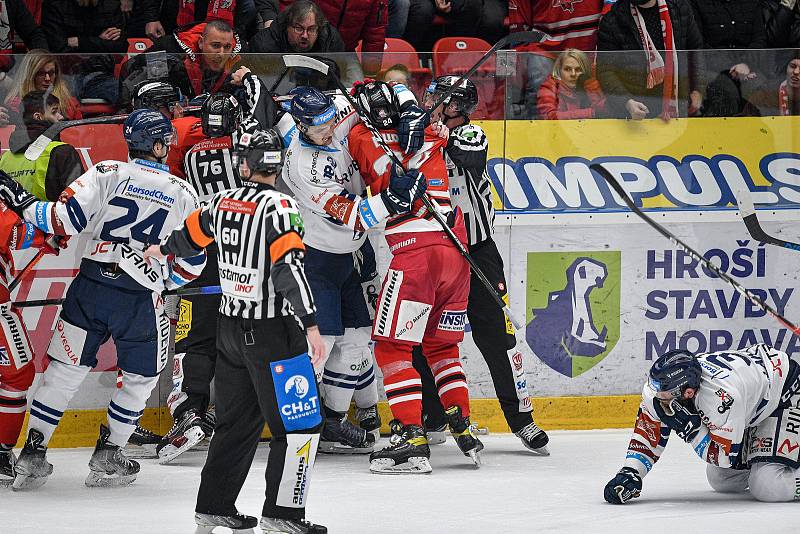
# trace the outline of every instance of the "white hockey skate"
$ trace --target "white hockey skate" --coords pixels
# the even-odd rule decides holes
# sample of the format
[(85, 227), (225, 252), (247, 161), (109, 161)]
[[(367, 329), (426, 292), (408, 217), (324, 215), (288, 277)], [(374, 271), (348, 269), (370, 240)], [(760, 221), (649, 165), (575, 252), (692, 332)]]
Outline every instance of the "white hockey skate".
[(53, 471), (53, 466), (46, 459), (46, 452), (47, 448), (42, 445), (44, 438), (41, 432), (35, 429), (31, 429), (20, 456), (17, 460), (14, 469), (16, 475), (12, 484), (13, 491), (23, 491), (36, 489), (44, 485), (50, 475)]
[(325, 526), (312, 523), (304, 519), (295, 520), (274, 518), (266, 517), (262, 517), (259, 526), (262, 530), (262, 534), (327, 534), (328, 530)]
[(549, 438), (546, 433), (537, 426), (535, 422), (531, 422), (520, 430), (514, 433), (522, 442), (525, 447), (533, 453), (540, 456), (549, 456), (550, 454), (548, 447)]
[(100, 424), (100, 435), (93, 454), (89, 462), (90, 471), (85, 481), (86, 487), (114, 487), (128, 485), (134, 481), (140, 469), (138, 462), (128, 459), (124, 454), (120, 446), (109, 442), (110, 432), (107, 426)]
[(255, 527), (259, 525), (256, 517), (239, 514), (229, 516), (200, 513), (195, 513), (195, 520), (197, 527), (194, 534), (211, 534), (215, 528), (220, 527), (226, 528), (231, 530), (233, 534), (256, 534)]
[(202, 428), (203, 420), (194, 409), (189, 409), (180, 416), (175, 422), (170, 430), (164, 437), (156, 450), (159, 458), (158, 463), (163, 465), (170, 462), (185, 452), (196, 446), (204, 439), (206, 435)]
[(0, 449), (0, 487), (7, 487), (11, 485), (16, 475), (14, 469), (16, 462), (16, 458), (12, 450), (8, 450)]

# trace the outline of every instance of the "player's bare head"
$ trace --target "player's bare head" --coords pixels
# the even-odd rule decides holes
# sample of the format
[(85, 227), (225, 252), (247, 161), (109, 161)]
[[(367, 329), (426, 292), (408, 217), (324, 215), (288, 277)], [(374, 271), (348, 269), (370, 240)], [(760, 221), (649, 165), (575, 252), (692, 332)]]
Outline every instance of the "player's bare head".
[(355, 91), (355, 98), (360, 108), (367, 116), (372, 124), (381, 129), (395, 128), (399, 122), (400, 112), (400, 104), (397, 96), (393, 88), (387, 83), (383, 81), (371, 81), (357, 87)]
[(333, 99), (324, 93), (312, 87), (298, 87), (289, 92), (293, 99), (289, 104), (289, 111), (303, 139), (312, 144), (320, 146), (326, 146), (331, 144), (336, 123), (336, 109)]
[(648, 384), (662, 404), (668, 405), (674, 400), (685, 402), (694, 397), (700, 385), (701, 367), (695, 355), (686, 350), (678, 349), (667, 352), (655, 360), (649, 372)]
[(221, 92), (210, 95), (203, 103), (201, 109), (201, 126), (204, 135), (211, 137), (221, 137), (233, 134), (240, 125), (242, 118), (242, 109), (237, 99), (232, 94)]
[(123, 126), (123, 134), (128, 147), (130, 157), (144, 159), (163, 163), (166, 159), (170, 146), (175, 144), (177, 136), (171, 122), (160, 112), (147, 109), (140, 109), (132, 112), (126, 120)]
[(470, 116), (476, 108), (478, 103), (478, 96), (477, 89), (473, 82), (466, 78), (458, 83), (459, 77), (447, 75), (439, 77), (432, 81), (426, 90), (423, 100), (423, 107), (428, 110), (432, 109), (436, 103), (451, 87), (456, 86), (447, 98), (431, 112), (431, 121), (440, 122), (451, 128), (469, 121)]
[(26, 124), (33, 121), (42, 121), (52, 123), (65, 119), (59, 110), (60, 100), (50, 91), (35, 90), (30, 92), (23, 97), (22, 102), (22, 106), (23, 120)]
[(289, 46), (294, 52), (308, 52), (313, 48), (319, 35), (328, 23), (324, 14), (317, 4), (309, 0), (299, 0), (292, 3), (284, 12), (286, 19), (286, 35)]
[(235, 44), (235, 38), (233, 30), (226, 22), (218, 20), (214, 20), (206, 23), (201, 37), (199, 41), (201, 63), (207, 68), (218, 73), (223, 70), (227, 61), (231, 57)]
[(237, 133), (234, 137), (234, 143), (233, 162), (243, 180), (274, 184), (277, 174), (281, 171), (284, 161), (284, 144), (279, 134), (273, 129)]

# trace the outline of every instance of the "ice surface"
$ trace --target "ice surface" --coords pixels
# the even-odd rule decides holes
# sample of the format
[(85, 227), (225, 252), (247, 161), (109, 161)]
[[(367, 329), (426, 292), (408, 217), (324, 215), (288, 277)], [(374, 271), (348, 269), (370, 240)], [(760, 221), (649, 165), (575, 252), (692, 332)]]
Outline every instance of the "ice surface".
[[(706, 482), (704, 466), (687, 445), (680, 442), (670, 443), (661, 461), (644, 481), (643, 497), (624, 506), (610, 506), (602, 500), (603, 487), (621, 465), (630, 434), (628, 430), (551, 432), (551, 457), (536, 457), (524, 451), (515, 436), (499, 434), (484, 437), (483, 467), (476, 471), (449, 438), (447, 445), (432, 447), (433, 474), (426, 476), (386, 476), (369, 474), (366, 456), (319, 456), (312, 480), (308, 518), (328, 526), (331, 534), (434, 533), (581, 533), (648, 534), (685, 532), (778, 533), (800, 532), (800, 503), (768, 504), (755, 502), (747, 495), (724, 495), (713, 492)], [(83, 483), (92, 449), (55, 449), (47, 453), (55, 471), (46, 485), (34, 493), (20, 493), (0, 489), (0, 534), (37, 533), (192, 533), (195, 496), (205, 452), (189, 452), (170, 465), (158, 466), (154, 460), (143, 460), (139, 479), (128, 488), (86, 488)], [(237, 504), (241, 513), (260, 515), (264, 486), (263, 474), (269, 447), (262, 443)]]

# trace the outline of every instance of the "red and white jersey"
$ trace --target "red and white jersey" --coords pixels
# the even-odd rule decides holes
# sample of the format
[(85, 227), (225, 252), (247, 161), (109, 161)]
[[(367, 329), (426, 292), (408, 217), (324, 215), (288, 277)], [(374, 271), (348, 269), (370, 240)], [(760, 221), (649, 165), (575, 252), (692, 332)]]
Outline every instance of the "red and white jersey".
[[(440, 213), (446, 216), (452, 211), (447, 170), (444, 158), (444, 151), (448, 140), (440, 137), (429, 127), (426, 131), (425, 140), (421, 149), (410, 155), (405, 154), (399, 146), (398, 137), (394, 130), (381, 131), (382, 138), (408, 169), (417, 169), (424, 174), (427, 180), (427, 193)], [(349, 140), (350, 153), (361, 171), (361, 175), (372, 194), (376, 195), (388, 187), (390, 181), (392, 160), (382, 149), (365, 126), (360, 124), (352, 129)], [(394, 245), (398, 234), (407, 233), (443, 232), (441, 226), (427, 210), (420, 199), (414, 203), (410, 213), (390, 217), (386, 224), (385, 234), (390, 247)]]
[(47, 234), (38, 229), (32, 224), (22, 220), (2, 202), (0, 202), (0, 303), (7, 303), (10, 299), (8, 285), (11, 280), (11, 275), (14, 271), (14, 263), (11, 251), (26, 249), (32, 246), (38, 248), (44, 244)]
[(603, 0), (509, 0), (509, 20), (511, 32), (526, 31), (533, 29), (541, 31), (549, 36), (543, 43), (535, 43), (516, 48), (520, 51), (558, 52), (568, 48), (574, 48), (587, 52), (593, 52), (596, 48), (598, 28), (604, 5)]
[[(702, 419), (703, 425), (691, 444), (697, 455), (706, 462), (724, 468), (730, 467), (734, 464), (743, 444), (746, 429), (757, 426), (778, 408), (786, 377), (789, 371), (790, 357), (785, 353), (764, 344), (757, 344), (742, 350), (731, 350), (697, 355), (702, 371), (699, 389), (694, 398), (695, 406)], [(659, 418), (653, 406), (656, 396), (648, 384), (644, 386), (639, 413), (629, 445), (624, 465), (634, 468), (643, 476), (650, 471), (666, 445), (671, 430)]]

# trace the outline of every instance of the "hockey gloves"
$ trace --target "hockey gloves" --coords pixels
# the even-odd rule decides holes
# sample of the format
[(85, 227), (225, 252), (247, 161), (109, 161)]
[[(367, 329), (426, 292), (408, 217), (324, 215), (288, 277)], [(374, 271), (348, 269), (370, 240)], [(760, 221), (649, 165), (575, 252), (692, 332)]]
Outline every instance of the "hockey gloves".
[(423, 145), (425, 137), (425, 129), (430, 123), (430, 116), (421, 108), (413, 102), (408, 102), (402, 105), (397, 131), (399, 144), (405, 153), (410, 154), (419, 150)]
[(689, 444), (696, 437), (702, 425), (702, 421), (693, 404), (686, 406), (675, 400), (673, 400), (669, 407), (672, 413), (668, 414), (666, 410), (659, 400), (654, 398), (653, 403), (654, 409), (660, 420), (664, 423), (680, 437)]
[(17, 182), (4, 172), (0, 171), (0, 199), (6, 204), (8, 208), (15, 212), (19, 217), (24, 219), (23, 213), (25, 209), (37, 201), (37, 199), (27, 191)]
[(69, 236), (61, 236), (50, 234), (47, 235), (40, 249), (46, 254), (59, 255), (61, 249), (67, 249), (67, 244), (69, 240)]
[(642, 485), (642, 479), (637, 470), (630, 467), (623, 467), (612, 480), (607, 483), (604, 490), (604, 497), (607, 502), (613, 504), (623, 504), (632, 499), (640, 496)]
[(413, 202), (421, 197), (424, 193), (427, 187), (427, 181), (424, 175), (415, 169), (410, 169), (403, 173), (402, 169), (393, 165), (391, 175), (389, 187), (381, 193), (381, 197), (384, 204), (391, 215), (401, 214), (410, 212)]

